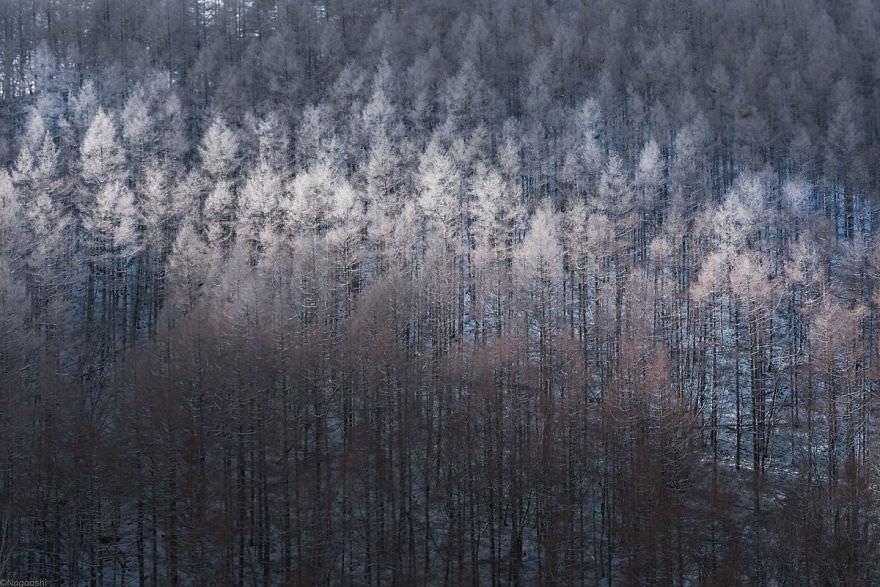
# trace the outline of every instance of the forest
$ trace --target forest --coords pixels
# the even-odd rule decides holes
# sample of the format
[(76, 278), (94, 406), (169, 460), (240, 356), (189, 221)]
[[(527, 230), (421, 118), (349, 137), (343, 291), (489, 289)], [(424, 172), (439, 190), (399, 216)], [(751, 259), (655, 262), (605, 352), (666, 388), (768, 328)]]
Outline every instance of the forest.
[(504, 586), (879, 585), (880, 562), (880, 2), (859, 0), (0, 0), (0, 579), (3, 585), (135, 586)]

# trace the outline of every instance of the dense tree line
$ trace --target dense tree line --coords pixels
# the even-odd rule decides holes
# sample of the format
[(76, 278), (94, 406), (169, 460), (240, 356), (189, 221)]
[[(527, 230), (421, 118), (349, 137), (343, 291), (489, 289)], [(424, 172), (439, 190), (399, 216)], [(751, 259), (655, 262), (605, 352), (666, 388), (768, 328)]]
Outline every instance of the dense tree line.
[(875, 584), (880, 581), (880, 467), (877, 434), (880, 243), (875, 209), (880, 155), (880, 6), (870, 0), (787, 2), (783, 0), (558, 2), (175, 0), (10, 0), (0, 3), (0, 157), (0, 368), (0, 576), (40, 578), (67, 585), (496, 585)]

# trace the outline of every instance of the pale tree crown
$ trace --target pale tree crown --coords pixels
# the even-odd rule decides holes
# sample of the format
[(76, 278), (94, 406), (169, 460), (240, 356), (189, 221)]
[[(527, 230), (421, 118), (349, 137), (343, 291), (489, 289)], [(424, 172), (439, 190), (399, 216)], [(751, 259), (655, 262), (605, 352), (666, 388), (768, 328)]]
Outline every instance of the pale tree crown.
[(90, 185), (101, 185), (120, 181), (125, 174), (125, 157), (124, 152), (117, 139), (117, 129), (113, 118), (101, 107), (94, 116), (86, 132), (80, 151), (83, 179)]

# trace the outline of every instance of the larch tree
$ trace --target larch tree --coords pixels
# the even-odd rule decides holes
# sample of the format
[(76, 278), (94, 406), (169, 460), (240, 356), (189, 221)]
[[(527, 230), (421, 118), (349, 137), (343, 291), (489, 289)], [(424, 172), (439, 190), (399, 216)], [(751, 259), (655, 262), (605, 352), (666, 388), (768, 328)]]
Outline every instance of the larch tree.
[(876, 2), (552, 2), (193, 0), (70, 2), (0, 2), (0, 347), (0, 575), (74, 585), (350, 585), (880, 584), (876, 399), (880, 376), (877, 192), (880, 181), (880, 5)]

